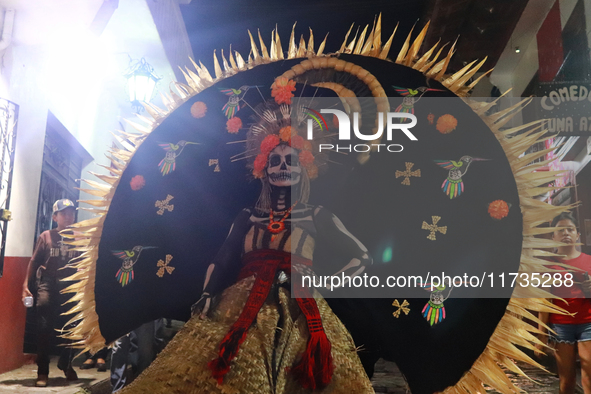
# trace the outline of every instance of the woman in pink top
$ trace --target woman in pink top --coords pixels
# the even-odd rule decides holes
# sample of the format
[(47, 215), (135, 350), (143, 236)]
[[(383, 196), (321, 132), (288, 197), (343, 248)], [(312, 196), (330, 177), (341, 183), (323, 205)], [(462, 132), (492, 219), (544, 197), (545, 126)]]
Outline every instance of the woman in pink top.
[[(585, 394), (591, 394), (591, 299), (587, 298), (591, 295), (591, 281), (587, 275), (591, 270), (591, 257), (577, 250), (576, 245), (579, 241), (580, 234), (577, 229), (577, 220), (569, 213), (564, 213), (554, 218), (551, 227), (560, 227), (553, 234), (553, 240), (565, 244), (558, 248), (558, 254), (563, 255), (561, 259), (557, 258), (553, 261), (572, 266), (572, 282), (572, 286), (553, 287), (553, 294), (564, 299), (565, 302), (556, 299), (552, 300), (554, 304), (564, 309), (572, 315), (565, 315), (540, 313), (540, 319), (545, 323), (549, 323), (556, 334), (551, 333), (549, 338), (554, 344), (554, 354), (556, 359), (560, 381), (560, 394), (569, 394), (574, 393), (576, 382), (576, 358), (578, 350), (581, 366), (582, 384)], [(559, 266), (550, 266), (550, 268), (566, 270), (566, 268)], [(545, 335), (539, 339), (546, 341), (549, 337)], [(547, 331), (544, 327), (540, 325), (540, 330)]]

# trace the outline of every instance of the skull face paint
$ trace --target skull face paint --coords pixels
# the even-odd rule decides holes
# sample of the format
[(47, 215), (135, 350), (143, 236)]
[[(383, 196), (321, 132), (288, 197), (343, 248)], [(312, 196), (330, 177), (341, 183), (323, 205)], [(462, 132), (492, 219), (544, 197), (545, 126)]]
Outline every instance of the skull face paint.
[(270, 185), (282, 187), (289, 187), (298, 184), (301, 178), (301, 168), (299, 162), (298, 152), (288, 145), (279, 145), (273, 149), (269, 155), (267, 169), (266, 169)]

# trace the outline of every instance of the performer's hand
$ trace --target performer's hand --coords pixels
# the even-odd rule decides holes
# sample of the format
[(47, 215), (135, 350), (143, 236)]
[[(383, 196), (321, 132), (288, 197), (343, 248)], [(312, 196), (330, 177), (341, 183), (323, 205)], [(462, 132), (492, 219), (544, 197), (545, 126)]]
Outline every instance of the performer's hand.
[(196, 303), (192, 305), (191, 310), (191, 317), (198, 314), (199, 318), (203, 320), (207, 318), (207, 314), (210, 308), (211, 304), (211, 297), (209, 293), (204, 293), (201, 297)]
[(581, 282), (581, 286), (583, 291), (587, 296), (591, 295), (591, 279), (588, 279)]
[(27, 297), (33, 297), (33, 295), (28, 288), (28, 286), (24, 285), (26, 286), (23, 286), (22, 296), (22, 300), (24, 303), (24, 299)]

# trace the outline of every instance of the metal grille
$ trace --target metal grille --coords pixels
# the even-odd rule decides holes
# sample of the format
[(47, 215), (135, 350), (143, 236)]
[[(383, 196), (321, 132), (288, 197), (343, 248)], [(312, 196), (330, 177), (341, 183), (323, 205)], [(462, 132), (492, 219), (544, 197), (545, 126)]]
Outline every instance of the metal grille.
[[(13, 102), (0, 98), (0, 209), (8, 211), (9, 207), (11, 191), (17, 130), (17, 123), (19, 106)], [(6, 238), (8, 221), (4, 220), (0, 220), (0, 276), (2, 278), (5, 254)]]

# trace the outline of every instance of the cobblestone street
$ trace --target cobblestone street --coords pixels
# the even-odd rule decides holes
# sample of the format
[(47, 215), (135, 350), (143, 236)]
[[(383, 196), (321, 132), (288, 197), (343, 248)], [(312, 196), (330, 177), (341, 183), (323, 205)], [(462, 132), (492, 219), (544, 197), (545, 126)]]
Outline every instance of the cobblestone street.
[[(0, 393), (37, 394), (45, 393), (68, 394), (110, 394), (110, 388), (108, 380), (108, 372), (99, 372), (95, 369), (85, 370), (76, 369), (80, 380), (73, 382), (66, 381), (62, 372), (57, 369), (56, 364), (55, 357), (50, 366), (50, 378), (48, 388), (34, 388), (37, 366), (33, 364), (26, 365), (16, 370), (0, 375)], [(558, 379), (555, 375), (541, 371), (535, 368), (521, 363), (517, 363), (534, 381), (508, 372), (508, 376), (516, 385), (527, 393), (546, 394), (558, 394)], [(377, 394), (409, 394), (404, 378), (393, 363), (380, 360), (376, 366), (376, 370), (372, 382)], [(579, 384), (576, 393), (582, 394), (582, 390)], [(489, 394), (497, 394), (495, 390), (488, 390)], [(82, 362), (77, 360), (76, 365)]]

